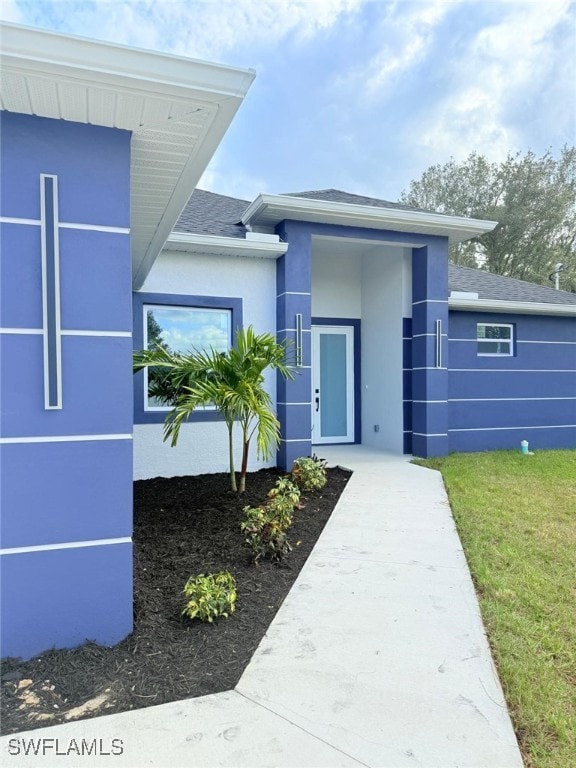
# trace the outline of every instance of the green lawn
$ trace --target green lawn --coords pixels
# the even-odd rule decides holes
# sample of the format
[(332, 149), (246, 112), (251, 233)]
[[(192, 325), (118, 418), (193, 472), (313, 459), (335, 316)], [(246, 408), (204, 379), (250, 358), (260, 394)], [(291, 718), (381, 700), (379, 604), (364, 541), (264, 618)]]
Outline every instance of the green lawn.
[(455, 454), (445, 458), (417, 462), (442, 472), (456, 522), (480, 600), (483, 617), (526, 765), (532, 768), (566, 768), (576, 765), (576, 451), (545, 451), (526, 457), (517, 452), (503, 452)]

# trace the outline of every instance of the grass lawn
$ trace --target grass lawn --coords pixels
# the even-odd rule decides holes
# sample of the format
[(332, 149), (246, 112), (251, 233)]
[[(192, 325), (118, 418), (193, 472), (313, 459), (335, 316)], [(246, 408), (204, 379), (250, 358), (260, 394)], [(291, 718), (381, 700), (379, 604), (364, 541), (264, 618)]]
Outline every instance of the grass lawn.
[(452, 455), (446, 458), (417, 462), (442, 472), (456, 522), (480, 599), (482, 613), (526, 765), (532, 768), (565, 768), (576, 765), (576, 451), (548, 451), (525, 457), (518, 452), (502, 452)]

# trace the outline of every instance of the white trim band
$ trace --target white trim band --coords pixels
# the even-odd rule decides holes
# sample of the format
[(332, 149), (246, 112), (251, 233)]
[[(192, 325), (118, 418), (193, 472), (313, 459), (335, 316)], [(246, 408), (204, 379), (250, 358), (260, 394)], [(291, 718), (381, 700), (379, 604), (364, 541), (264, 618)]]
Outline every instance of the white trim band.
[[(60, 336), (75, 336), (98, 337), (111, 337), (132, 338), (132, 332), (128, 331), (107, 331), (85, 330), (61, 330)], [(0, 328), (0, 334), (13, 335), (43, 335), (43, 329), (25, 328)]]
[(513, 402), (518, 401), (545, 401), (568, 400), (576, 400), (576, 397), (510, 397), (506, 398), (452, 398), (447, 402), (481, 402), (504, 401), (509, 401)]
[(0, 223), (15, 224), (23, 225), (40, 226), (42, 222), (40, 219), (30, 219), (24, 218), (10, 217), (0, 216)]
[(126, 331), (104, 331), (82, 330), (65, 330), (61, 331), (61, 336), (97, 337), (131, 338), (132, 338), (132, 332)]
[(563, 341), (541, 340), (517, 340), (516, 343), (519, 344), (545, 344), (566, 345), (575, 345), (576, 341)]
[(537, 425), (502, 427), (472, 428), (460, 428), (450, 429), (449, 432), (460, 432), (483, 431), (498, 431), (519, 430), (542, 429), (571, 428), (576, 428), (576, 424), (570, 424), (568, 425)]
[[(69, 222), (60, 222), (56, 225), (60, 228), (79, 230), (94, 231), (110, 233), (130, 235), (130, 227), (121, 227), (93, 224), (89, 224)], [(17, 224), (22, 225), (41, 226), (42, 222), (40, 219), (32, 219), (12, 217), (8, 217), (0, 216), (0, 223)]]
[(58, 435), (23, 437), (0, 437), (0, 444), (17, 444), (40, 443), (67, 442), (101, 441), (118, 440), (132, 440), (132, 434), (97, 434), (93, 435), (72, 435), (62, 436)]
[[(576, 344), (576, 341), (563, 341), (541, 340), (518, 340), (517, 338), (516, 343), (519, 344), (544, 344), (567, 345), (572, 345)], [(449, 338), (449, 342), (477, 342), (477, 338)]]
[(132, 537), (117, 538), (72, 542), (66, 542), (54, 544), (38, 545), (15, 547), (0, 549), (0, 556), (29, 553), (59, 550), (101, 546), (106, 546), (122, 544), (132, 544)]
[(116, 234), (130, 235), (130, 227), (120, 227), (101, 225), (95, 225), (64, 222), (59, 223), (60, 228), (78, 230), (92, 231)]
[[(476, 368), (468, 368), (460, 369), (451, 367), (450, 372), (479, 372), (502, 373), (506, 372), (519, 373), (533, 372), (540, 373), (576, 373), (576, 368), (572, 369), (526, 369), (506, 368), (492, 369), (484, 368), (480, 369)], [(507, 355), (505, 359), (509, 359)]]

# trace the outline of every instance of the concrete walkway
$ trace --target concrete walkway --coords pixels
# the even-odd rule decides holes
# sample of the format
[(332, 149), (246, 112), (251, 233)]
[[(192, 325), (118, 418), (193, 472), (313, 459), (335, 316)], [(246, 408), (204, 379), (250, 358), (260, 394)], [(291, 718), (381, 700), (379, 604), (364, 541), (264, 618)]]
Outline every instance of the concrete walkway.
[[(522, 762), (485, 637), (475, 594), (439, 474), (359, 446), (338, 446), (317, 451), (331, 462), (354, 469), (354, 473), (322, 536), (234, 691), (5, 737), (0, 740), (2, 766), (155, 766), (164, 768), (228, 766), (232, 768), (350, 766), (448, 768), (517, 768)], [(24, 739), (53, 739), (39, 747), (44, 756), (24, 757)], [(100, 754), (78, 758), (71, 740), (81, 749), (81, 740)], [(72, 748), (74, 756), (58, 755)]]

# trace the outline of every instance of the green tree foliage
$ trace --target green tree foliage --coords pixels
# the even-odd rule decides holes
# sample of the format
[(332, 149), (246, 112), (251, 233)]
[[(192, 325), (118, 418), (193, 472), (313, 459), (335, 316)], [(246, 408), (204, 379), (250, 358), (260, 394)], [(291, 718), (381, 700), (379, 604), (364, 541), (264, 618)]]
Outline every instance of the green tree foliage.
[(533, 152), (510, 154), (502, 163), (490, 163), (484, 156), (474, 153), (461, 163), (454, 160), (429, 167), (419, 180), (411, 182), (409, 189), (401, 194), (401, 202), (411, 206), (443, 213), (497, 221), (495, 230), (467, 243), (452, 246), (451, 261), (464, 266), (480, 266), (488, 271), (550, 286), (548, 278), (557, 263), (564, 263), (565, 270), (561, 275), (561, 289), (576, 291), (576, 147), (564, 147), (556, 160), (549, 151), (539, 158)]
[[(165, 372), (162, 376), (156, 378), (149, 393), (174, 407), (165, 420), (163, 440), (171, 439), (172, 446), (177, 444), (181, 426), (196, 408), (205, 405), (214, 405), (223, 416), (228, 430), (231, 489), (244, 492), (251, 438), (255, 435), (258, 455), (268, 459), (279, 444), (279, 423), (272, 409), (272, 401), (264, 386), (264, 371), (269, 368), (288, 378), (293, 378), (291, 367), (286, 362), (286, 345), (277, 343), (273, 335), (266, 333), (258, 336), (251, 327), (237, 331), (236, 346), (224, 353), (212, 350), (179, 355), (161, 347), (134, 353), (134, 373), (150, 365)], [(238, 488), (236, 482), (233, 447), (233, 427), (238, 421), (242, 431), (242, 461)]]
[[(148, 392), (150, 396), (155, 398), (164, 405), (174, 405), (177, 399), (179, 392), (173, 387), (171, 378), (167, 369), (150, 367), (148, 370)], [(164, 340), (162, 334), (162, 329), (154, 316), (153, 311), (148, 310), (146, 318), (147, 324), (147, 333), (148, 349), (164, 349), (167, 353), (171, 351), (169, 346)]]
[(161, 347), (167, 351), (170, 347), (164, 342), (162, 334), (162, 329), (161, 327), (155, 318), (153, 311), (149, 310), (147, 312), (147, 330), (148, 348), (153, 349), (151, 348)]

